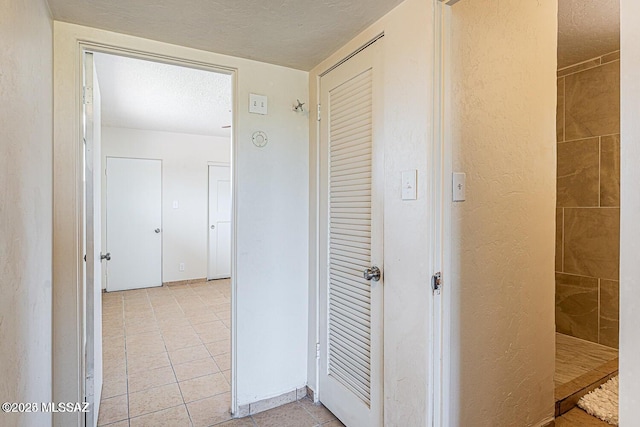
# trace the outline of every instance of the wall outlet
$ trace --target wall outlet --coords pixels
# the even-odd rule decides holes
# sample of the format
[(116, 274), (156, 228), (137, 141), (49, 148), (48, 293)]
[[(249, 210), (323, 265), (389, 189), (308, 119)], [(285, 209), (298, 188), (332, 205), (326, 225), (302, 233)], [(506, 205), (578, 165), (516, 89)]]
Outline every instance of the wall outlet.
[(185, 265), (184, 263), (180, 263), (179, 266), (179, 271), (181, 272), (185, 271)]

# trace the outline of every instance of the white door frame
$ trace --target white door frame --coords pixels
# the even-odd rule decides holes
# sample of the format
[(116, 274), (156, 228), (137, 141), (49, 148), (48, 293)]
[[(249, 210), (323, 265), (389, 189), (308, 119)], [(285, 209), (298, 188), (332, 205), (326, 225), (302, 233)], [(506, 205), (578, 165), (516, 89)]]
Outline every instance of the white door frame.
[[(85, 388), (84, 392), (85, 400), (94, 404), (85, 415), (85, 423), (92, 427), (97, 424), (97, 420), (100, 404), (101, 390), (96, 390), (96, 378), (100, 378), (99, 384), (102, 384), (102, 371), (96, 376), (95, 361), (95, 343), (96, 339), (95, 326), (95, 316), (96, 292), (102, 292), (102, 273), (96, 278), (96, 264), (102, 265), (101, 256), (96, 258), (96, 251), (101, 254), (101, 248), (96, 248), (95, 240), (89, 236), (101, 235), (101, 224), (95, 220), (101, 218), (100, 212), (95, 212), (96, 188), (96, 174), (100, 176), (101, 166), (95, 164), (100, 162), (101, 156), (99, 143), (95, 138), (95, 121), (94, 95), (98, 90), (93, 53), (86, 53), (82, 56), (84, 85), (88, 86), (91, 99), (83, 102), (84, 128), (85, 162), (84, 166), (85, 172), (85, 202), (83, 219), (84, 223), (85, 257), (85, 265), (84, 290), (86, 294), (86, 315), (84, 324), (87, 328), (83, 344), (85, 349), (86, 361), (83, 372), (83, 376)], [(96, 280), (101, 284), (96, 290)], [(97, 338), (102, 340), (102, 333), (100, 332)], [(102, 311), (98, 308), (98, 317)]]
[[(74, 377), (58, 380), (77, 384), (75, 398), (68, 396), (59, 397), (57, 401), (83, 401), (85, 393), (84, 372), (88, 362), (84, 356), (82, 343), (86, 334), (92, 333), (84, 329), (83, 320), (88, 307), (82, 284), (83, 268), (83, 217), (82, 212), (85, 203), (83, 190), (83, 154), (84, 149), (82, 136), (83, 110), (82, 96), (83, 90), (82, 76), (84, 52), (97, 52), (134, 58), (231, 75), (232, 79), (231, 177), (232, 189), (231, 289), (232, 293), (231, 312), (231, 412), (238, 414), (236, 373), (237, 359), (236, 353), (237, 339), (236, 277), (237, 265), (236, 249), (237, 223), (237, 184), (236, 161), (237, 155), (236, 144), (237, 114), (237, 69), (207, 62), (198, 61), (141, 50), (135, 50), (122, 46), (100, 43), (78, 38), (76, 46), (76, 71), (75, 86), (67, 89), (76, 93), (75, 114), (75, 133), (77, 142), (74, 151), (68, 154), (74, 159), (75, 170), (73, 170), (75, 199), (68, 201), (72, 210), (72, 220), (77, 231), (75, 236), (65, 236), (54, 231), (54, 247), (74, 247), (76, 253), (69, 256), (54, 256), (54, 269), (58, 266), (59, 270), (54, 273), (54, 279), (67, 280), (72, 277), (75, 283), (76, 301), (75, 313), (69, 313), (75, 318), (76, 338), (73, 342), (59, 343), (69, 351), (58, 351), (58, 358), (66, 366), (65, 371), (71, 373)], [(54, 425), (70, 425), (72, 418), (77, 426), (85, 426), (84, 413), (67, 414), (54, 414)], [(54, 208), (54, 216), (62, 216), (60, 205), (56, 204)], [(59, 384), (54, 380), (54, 393), (61, 392)], [(54, 373), (59, 375), (60, 365), (54, 363)], [(54, 163), (63, 156), (61, 152), (54, 156)], [(59, 306), (56, 310), (69, 310), (71, 308)], [(65, 202), (59, 199), (60, 204)]]
[[(451, 83), (449, 78), (450, 62), (450, 39), (449, 35), (450, 5), (446, 4), (448, 0), (433, 0), (434, 8), (434, 28), (433, 124), (432, 163), (431, 168), (432, 199), (431, 204), (432, 230), (431, 255), (434, 272), (441, 272), (441, 290), (434, 290), (430, 303), (432, 323), (429, 342), (431, 360), (428, 367), (430, 381), (428, 385), (429, 402), (427, 406), (429, 412), (428, 417), (431, 426), (437, 427), (450, 425), (451, 339), (451, 282), (449, 278), (451, 270), (451, 223), (452, 165), (451, 120), (449, 113)], [(452, 0), (451, 5), (458, 0)]]
[[(321, 264), (322, 251), (327, 249), (321, 244), (322, 240), (320, 235), (322, 215), (329, 213), (321, 211), (322, 201), (322, 160), (321, 125), (318, 125), (315, 130), (315, 138), (316, 142), (315, 149), (315, 185), (312, 192), (315, 196), (315, 200), (316, 212), (314, 212), (312, 219), (315, 228), (314, 239), (315, 243), (314, 248), (315, 252), (311, 258), (314, 265), (314, 271), (310, 279), (313, 283), (313, 295), (312, 300), (316, 302), (313, 312), (311, 312), (311, 306), (309, 315), (314, 317), (314, 339), (316, 342), (313, 349), (316, 355), (314, 364), (314, 380), (315, 388), (312, 396), (315, 403), (320, 402), (319, 397), (321, 393), (320, 386), (320, 371), (321, 367), (320, 360), (320, 323), (321, 319), (320, 310), (321, 289), (320, 279), (321, 275), (320, 270), (326, 267)], [(384, 37), (384, 30), (353, 51), (327, 68), (316, 76), (316, 86), (315, 97), (319, 105), (321, 100), (321, 85), (322, 77), (326, 75), (345, 62), (380, 39)], [(313, 352), (310, 350), (309, 357), (311, 358)], [(382, 345), (384, 349), (384, 337)], [(382, 322), (384, 323), (384, 313)], [(382, 268), (384, 272), (384, 264)]]
[(429, 368), (430, 375), (429, 392), (430, 424), (435, 427), (450, 426), (452, 418), (451, 396), (452, 373), (454, 369), (452, 358), (451, 345), (452, 324), (457, 320), (453, 318), (452, 305), (453, 283), (450, 279), (452, 270), (452, 223), (452, 199), (453, 189), (452, 176), (453, 170), (452, 133), (453, 119), (451, 115), (451, 96), (452, 90), (451, 67), (451, 7), (462, 0), (432, 0), (434, 8), (434, 73), (433, 87), (434, 91), (433, 118), (433, 155), (434, 163), (431, 167), (432, 191), (432, 227), (434, 239), (432, 243), (432, 259), (434, 270), (442, 273), (442, 288), (439, 296), (432, 297), (432, 327), (430, 345), (432, 359)]

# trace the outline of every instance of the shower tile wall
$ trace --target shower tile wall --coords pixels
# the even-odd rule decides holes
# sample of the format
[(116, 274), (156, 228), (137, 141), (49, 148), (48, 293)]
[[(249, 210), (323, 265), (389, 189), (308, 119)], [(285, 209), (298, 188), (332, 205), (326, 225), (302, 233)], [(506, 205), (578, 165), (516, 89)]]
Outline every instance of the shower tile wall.
[(558, 71), (557, 150), (558, 161), (557, 184), (556, 269), (556, 327), (558, 332), (616, 348), (618, 344), (619, 273), (620, 157), (620, 67), (619, 52), (614, 52)]

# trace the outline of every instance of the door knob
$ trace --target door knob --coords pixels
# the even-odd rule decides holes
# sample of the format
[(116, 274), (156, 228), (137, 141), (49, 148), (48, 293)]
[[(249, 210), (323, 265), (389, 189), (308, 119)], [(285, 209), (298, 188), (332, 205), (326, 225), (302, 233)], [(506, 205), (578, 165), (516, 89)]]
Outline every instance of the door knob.
[(153, 231), (157, 234), (160, 233), (161, 230), (159, 229), (161, 228), (157, 228)]
[(381, 274), (381, 273), (380, 269), (376, 266), (371, 267), (364, 270), (363, 276), (366, 280), (371, 281), (371, 280), (376, 281), (376, 282), (380, 280)]
[(211, 225), (210, 227), (212, 230), (215, 229), (215, 225)]
[(101, 252), (100, 257), (101, 258), (99, 259), (104, 260), (106, 259), (107, 261), (111, 260), (111, 256), (110, 253), (102, 254)]

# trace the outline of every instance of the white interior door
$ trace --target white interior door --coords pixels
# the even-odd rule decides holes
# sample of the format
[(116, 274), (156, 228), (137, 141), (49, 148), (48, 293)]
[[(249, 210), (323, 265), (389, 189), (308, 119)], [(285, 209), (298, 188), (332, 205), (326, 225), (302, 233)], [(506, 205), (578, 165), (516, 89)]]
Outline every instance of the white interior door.
[(161, 160), (108, 157), (106, 164), (106, 222), (107, 250), (111, 258), (108, 263), (107, 276), (107, 291), (113, 291), (162, 286), (162, 223), (161, 219), (162, 187), (162, 165)]
[(231, 273), (231, 194), (231, 183), (230, 166), (225, 166), (211, 165), (209, 168), (209, 224), (209, 240), (208, 279), (230, 278)]
[(84, 53), (84, 86), (85, 90), (84, 111), (84, 128), (83, 132), (85, 152), (85, 205), (84, 212), (85, 252), (86, 256), (84, 288), (85, 300), (84, 332), (85, 398), (91, 405), (91, 409), (86, 415), (86, 426), (96, 426), (101, 397), (102, 383), (102, 303), (101, 299), (102, 283), (101, 234), (101, 124), (100, 93), (97, 77), (94, 72), (93, 53)]
[(365, 271), (375, 266), (382, 270), (382, 231), (383, 147), (378, 136), (381, 130), (379, 116), (382, 106), (379, 100), (380, 40), (321, 78), (321, 211), (326, 214), (321, 220), (321, 266), (320, 289), (320, 375), (319, 399), (348, 427), (375, 427), (383, 424), (382, 316), (383, 296), (382, 279), (364, 279)]

